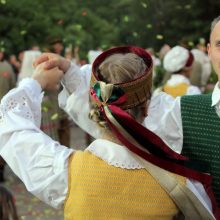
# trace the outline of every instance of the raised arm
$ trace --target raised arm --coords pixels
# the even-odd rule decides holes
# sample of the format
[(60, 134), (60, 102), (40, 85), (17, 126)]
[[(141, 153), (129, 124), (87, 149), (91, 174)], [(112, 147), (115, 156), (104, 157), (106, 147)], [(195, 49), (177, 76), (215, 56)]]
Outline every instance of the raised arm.
[(54, 88), (58, 82), (63, 73), (57, 68), (50, 71), (43, 71), (41, 67), (38, 67), (33, 76), (34, 79), (27, 78), (20, 82), (18, 88), (13, 89), (2, 98), (0, 106), (0, 138), (1, 142), (0, 147), (0, 154), (18, 177), (23, 181), (28, 191), (29, 191), (48, 204), (54, 207), (62, 206), (66, 196), (68, 181), (68, 157), (72, 154), (73, 150), (67, 148), (61, 145), (42, 132), (40, 129), (41, 113), (41, 103), (43, 95), (41, 92), (42, 88)]
[(35, 65), (42, 63), (44, 63), (44, 69), (50, 69), (56, 67), (64, 71), (64, 75), (61, 81), (62, 85), (63, 85), (63, 89), (59, 95), (58, 101), (61, 108), (64, 109), (77, 125), (92, 136), (96, 138), (100, 137), (99, 129), (96, 123), (90, 120), (89, 117), (90, 108), (89, 101), (89, 94), (91, 74), (91, 65), (85, 65), (80, 68), (75, 64), (56, 54), (47, 53), (42, 55), (36, 60)]

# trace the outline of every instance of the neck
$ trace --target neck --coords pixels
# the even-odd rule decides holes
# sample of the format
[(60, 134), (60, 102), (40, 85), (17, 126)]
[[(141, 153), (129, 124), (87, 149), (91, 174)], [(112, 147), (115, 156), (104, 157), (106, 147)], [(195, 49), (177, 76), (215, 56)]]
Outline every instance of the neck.
[[(119, 145), (123, 145), (123, 146), (125, 145), (121, 143), (118, 139), (110, 130), (105, 128), (105, 129), (102, 130), (102, 133), (101, 138), (106, 140), (110, 141)], [(140, 148), (142, 148), (142, 146), (134, 139), (132, 138), (128, 140), (130, 141), (130, 142)]]
[(105, 128), (104, 129), (103, 127), (102, 132), (101, 138), (107, 140), (108, 140), (117, 144), (122, 145), (122, 144), (109, 129)]

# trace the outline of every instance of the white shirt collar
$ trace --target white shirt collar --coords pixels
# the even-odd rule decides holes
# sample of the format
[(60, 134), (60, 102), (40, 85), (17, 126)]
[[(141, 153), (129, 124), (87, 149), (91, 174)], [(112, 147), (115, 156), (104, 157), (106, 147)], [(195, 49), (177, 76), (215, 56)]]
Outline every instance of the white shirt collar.
[(220, 101), (220, 89), (218, 85), (220, 83), (217, 82), (213, 91), (212, 96), (212, 106), (213, 106), (217, 105)]
[(188, 78), (180, 74), (173, 74), (169, 80), (167, 81), (167, 85), (172, 86), (174, 86), (181, 83), (185, 83), (189, 85), (190, 85), (190, 82)]
[(86, 150), (90, 151), (91, 153), (100, 158), (112, 166), (119, 167), (125, 169), (141, 169), (144, 167), (138, 163), (136, 159), (132, 156), (133, 153), (128, 150), (128, 149), (121, 145), (119, 145), (110, 141), (102, 139), (97, 139), (91, 143)]

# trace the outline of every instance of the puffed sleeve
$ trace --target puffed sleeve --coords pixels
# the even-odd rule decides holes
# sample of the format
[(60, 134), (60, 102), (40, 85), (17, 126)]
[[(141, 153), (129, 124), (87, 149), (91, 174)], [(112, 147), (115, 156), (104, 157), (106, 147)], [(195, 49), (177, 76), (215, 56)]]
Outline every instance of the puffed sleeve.
[(69, 69), (66, 73), (62, 81), (63, 89), (59, 95), (59, 104), (62, 109), (64, 109), (74, 122), (86, 132), (95, 138), (100, 138), (101, 134), (100, 135), (100, 130), (97, 124), (93, 121), (89, 119), (90, 106), (89, 101), (89, 94), (91, 74), (91, 65), (85, 65), (80, 68), (72, 63)]
[(62, 206), (66, 196), (68, 188), (68, 159), (73, 150), (69, 149), (55, 141), (45, 134), (40, 130), (41, 112), (41, 103), (43, 95), (41, 92), (41, 88), (37, 81), (28, 78), (21, 81), (18, 87), (12, 90), (2, 98), (0, 106), (0, 138), (1, 142), (0, 147), (0, 155), (2, 156), (13, 171), (23, 182), (28, 190), (40, 199), (55, 208)]
[(143, 123), (143, 125), (153, 132), (157, 134), (171, 149), (178, 153), (181, 153), (182, 149), (183, 139), (182, 122), (181, 115), (180, 102), (180, 98), (178, 97), (175, 99), (169, 95), (163, 92), (160, 92), (151, 98), (150, 104), (148, 108), (148, 112), (146, 117)]

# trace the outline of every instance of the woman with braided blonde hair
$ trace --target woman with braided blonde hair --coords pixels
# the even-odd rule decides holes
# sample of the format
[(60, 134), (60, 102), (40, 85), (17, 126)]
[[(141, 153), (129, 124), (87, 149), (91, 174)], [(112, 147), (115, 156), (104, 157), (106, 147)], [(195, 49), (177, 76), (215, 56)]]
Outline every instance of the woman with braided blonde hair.
[[(147, 105), (151, 95), (152, 73), (152, 58), (144, 49), (133, 46), (122, 46), (113, 48), (105, 51), (97, 57), (92, 66), (85, 66), (80, 69), (74, 64), (55, 54), (43, 54), (36, 62), (37, 66), (32, 79), (24, 79), (15, 90), (10, 91), (3, 99), (0, 108), (1, 117), (0, 126), (0, 132), (1, 144), (0, 153), (9, 165), (25, 184), (28, 190), (45, 202), (54, 207), (64, 206), (64, 216), (65, 220), (104, 219), (179, 219), (184, 216), (188, 219), (216, 219), (219, 213), (210, 189), (211, 177), (207, 173), (201, 172), (196, 169), (197, 164), (180, 155), (171, 149), (156, 135), (140, 124), (147, 115)], [(60, 106), (64, 108), (72, 117), (77, 119), (85, 130), (89, 128), (97, 139), (91, 143), (85, 151), (76, 151), (67, 148), (54, 141), (40, 131), (39, 127), (40, 111), (40, 105), (42, 98), (41, 90), (55, 87), (60, 80), (64, 88), (59, 97)], [(78, 107), (78, 112), (73, 111), (73, 107)], [(89, 112), (92, 120), (88, 121)], [(195, 189), (200, 188), (200, 193)]]
[[(121, 82), (126, 82), (132, 80), (141, 76), (146, 68), (146, 65), (143, 60), (135, 54), (131, 53), (127, 53), (125, 54), (115, 54), (107, 58), (100, 64), (99, 69), (99, 73), (102, 77), (103, 81), (114, 84), (114, 83)], [(147, 107), (146, 102), (144, 102), (136, 107), (129, 109), (126, 110), (129, 114), (136, 118), (136, 120), (143, 121), (143, 120), (146, 116)], [(102, 125), (105, 121), (101, 115), (98, 107), (97, 109), (97, 105), (89, 104), (93, 106), (90, 111), (89, 116), (91, 119), (97, 122)], [(143, 113), (141, 118), (141, 113)], [(100, 121), (101, 117), (103, 119)]]

